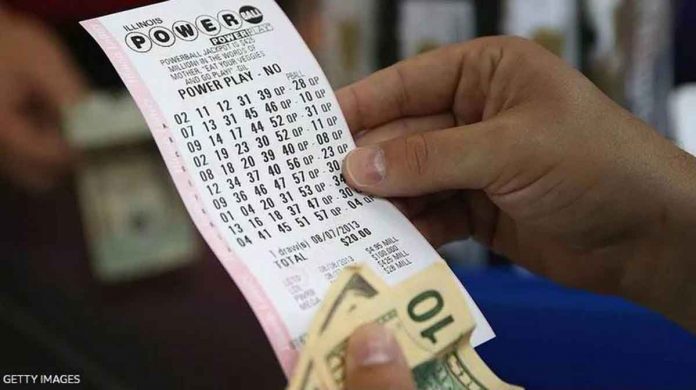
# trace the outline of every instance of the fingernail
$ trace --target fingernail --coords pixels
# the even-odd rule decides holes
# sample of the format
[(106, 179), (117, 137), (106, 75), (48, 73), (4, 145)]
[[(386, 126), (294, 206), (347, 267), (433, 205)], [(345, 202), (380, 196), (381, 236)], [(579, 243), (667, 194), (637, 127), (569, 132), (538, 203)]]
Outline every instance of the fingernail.
[(359, 367), (368, 367), (387, 364), (398, 360), (400, 351), (399, 346), (392, 333), (382, 326), (376, 325), (371, 325), (363, 328), (360, 332), (356, 333), (351, 341), (351, 345), (349, 349), (349, 354), (347, 357), (346, 368), (349, 372)]
[(380, 183), (384, 179), (386, 172), (386, 167), (384, 153), (381, 148), (374, 146), (356, 148), (347, 156), (346, 165), (346, 173), (355, 184), (359, 186), (372, 186)]

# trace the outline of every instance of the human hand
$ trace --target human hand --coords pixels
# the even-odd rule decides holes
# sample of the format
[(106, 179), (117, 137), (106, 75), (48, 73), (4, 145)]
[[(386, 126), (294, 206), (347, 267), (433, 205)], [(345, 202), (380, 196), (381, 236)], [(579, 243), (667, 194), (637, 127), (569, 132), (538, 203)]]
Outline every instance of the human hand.
[(346, 359), (346, 390), (415, 390), (415, 386), (410, 369), (393, 334), (381, 325), (369, 324), (357, 329), (349, 340)]
[(85, 89), (83, 80), (52, 33), (36, 21), (21, 16), (0, 11), (0, 20), (5, 28), (0, 37), (0, 173), (25, 189), (36, 191), (44, 190), (53, 185), (69, 166), (72, 158), (72, 151), (60, 135), (61, 109), (77, 102), (83, 96)]
[(622, 295), (658, 310), (696, 332), (696, 310), (691, 303), (696, 297), (696, 261), (692, 261), (696, 230), (696, 161), (603, 95), (589, 80), (537, 45), (519, 38), (491, 37), (444, 48), (392, 66), (338, 92), (340, 102), (352, 132), (360, 134), (358, 146), (346, 159), (343, 172), (349, 184), (363, 192), (391, 198), (435, 246), (471, 236), (533, 271), (569, 286)]

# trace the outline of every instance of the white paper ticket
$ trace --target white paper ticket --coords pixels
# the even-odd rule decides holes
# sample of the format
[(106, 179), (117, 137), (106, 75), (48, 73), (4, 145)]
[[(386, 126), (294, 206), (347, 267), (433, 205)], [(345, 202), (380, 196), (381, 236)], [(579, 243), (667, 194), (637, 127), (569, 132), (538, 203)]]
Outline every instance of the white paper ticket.
[[(398, 210), (386, 201), (361, 194), (347, 187), (341, 174), (342, 160), (355, 145), (333, 92), (317, 62), (279, 6), (273, 0), (175, 0), (82, 22), (108, 55), (142, 111), (183, 200), (198, 229), (245, 296), (259, 320), (286, 374), (292, 371), (307, 328), (330, 283), (347, 264), (366, 262), (391, 285), (399, 282), (441, 259), (430, 245)], [(478, 324), (472, 342), (475, 346), (493, 337), (492, 330), (465, 291)]]

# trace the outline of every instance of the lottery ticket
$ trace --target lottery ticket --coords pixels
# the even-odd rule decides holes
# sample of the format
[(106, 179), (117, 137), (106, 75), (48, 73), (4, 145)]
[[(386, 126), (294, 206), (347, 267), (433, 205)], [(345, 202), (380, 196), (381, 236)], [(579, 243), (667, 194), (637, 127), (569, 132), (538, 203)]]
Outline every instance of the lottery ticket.
[[(334, 94), (319, 65), (281, 8), (273, 0), (215, 0), (199, 1), (173, 0), (82, 22), (110, 58), (142, 112), (189, 213), (200, 232), (247, 299), (266, 334), (287, 376), (291, 373), (311, 319), (333, 279), (347, 264), (366, 263), (391, 286), (408, 278), (441, 259), (436, 251), (391, 203), (356, 192), (347, 186), (340, 172), (343, 159), (355, 145)], [(493, 337), (493, 332), (470, 296), (462, 289), (478, 325), (471, 341), (475, 346)]]

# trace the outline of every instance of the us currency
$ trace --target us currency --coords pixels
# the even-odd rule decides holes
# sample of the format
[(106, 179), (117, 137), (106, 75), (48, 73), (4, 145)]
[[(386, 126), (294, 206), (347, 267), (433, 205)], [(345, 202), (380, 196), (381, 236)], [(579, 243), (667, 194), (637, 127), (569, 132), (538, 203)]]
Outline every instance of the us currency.
[(467, 343), (462, 342), (455, 349), (448, 351), (412, 368), (412, 373), (418, 390), (437, 390), (441, 389), (456, 390), (523, 390), (522, 388), (507, 383), (498, 378), (482, 360), (472, 347)]
[(457, 348), (444, 354), (436, 357), (412, 369), (414, 379), (419, 390), (434, 390), (438, 389), (459, 390), (521, 390), (523, 388), (506, 383), (496, 376), (468, 343), (460, 343)]
[(429, 268), (387, 292), (364, 302), (341, 321), (333, 321), (312, 348), (314, 369), (318, 376), (318, 382), (331, 390), (343, 388), (345, 377), (345, 356), (348, 339), (356, 328), (366, 323), (380, 323), (392, 331), (403, 351), (418, 388), (423, 390), (446, 389), (485, 389), (496, 390), (519, 389), (500, 380), (483, 362), (469, 344), (469, 338), (475, 326), (473, 318), (469, 312), (459, 286), (449, 269), (444, 263), (436, 263)]
[(317, 341), (331, 325), (336, 320), (340, 321), (362, 304), (386, 292), (388, 287), (383, 280), (367, 267), (347, 267), (333, 283), (320, 309), (317, 313), (309, 329), (303, 350), (287, 390), (320, 390), (324, 388), (316, 370), (316, 364), (312, 353)]

